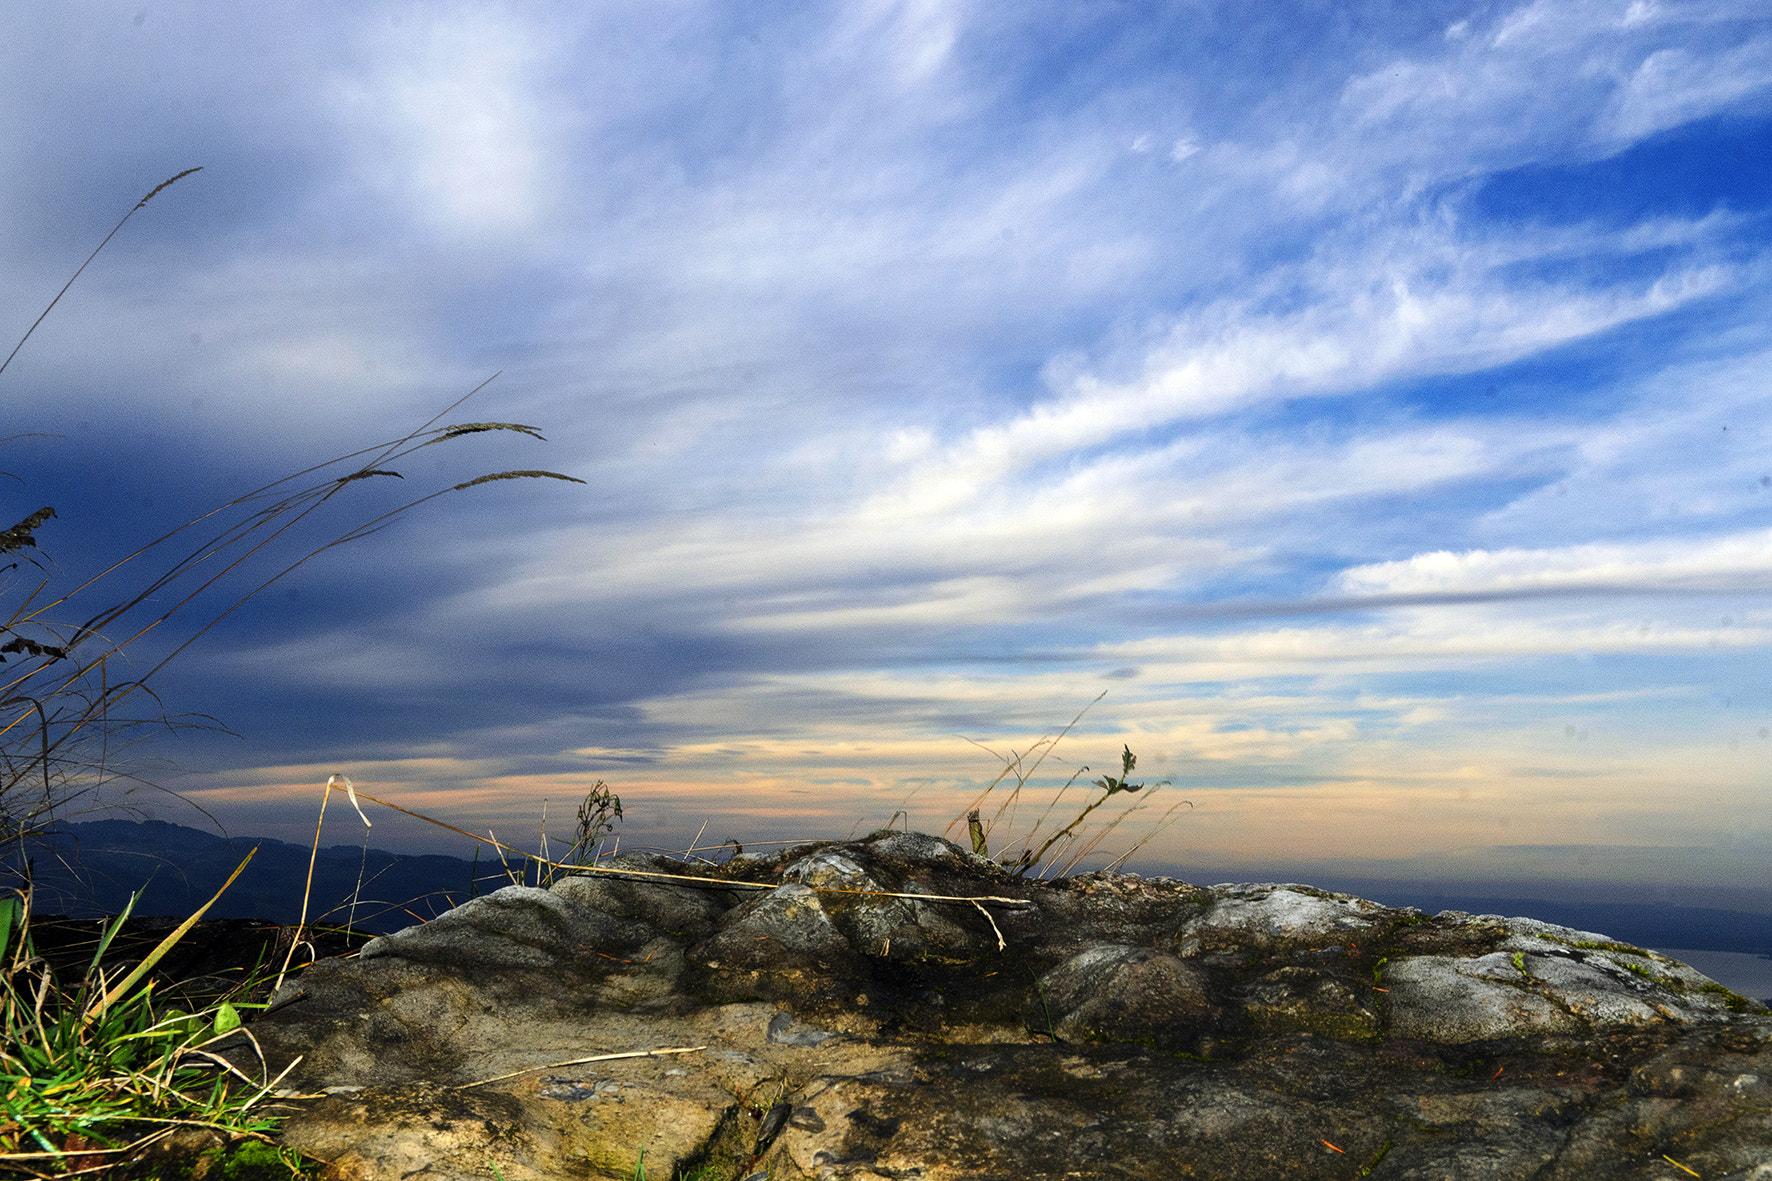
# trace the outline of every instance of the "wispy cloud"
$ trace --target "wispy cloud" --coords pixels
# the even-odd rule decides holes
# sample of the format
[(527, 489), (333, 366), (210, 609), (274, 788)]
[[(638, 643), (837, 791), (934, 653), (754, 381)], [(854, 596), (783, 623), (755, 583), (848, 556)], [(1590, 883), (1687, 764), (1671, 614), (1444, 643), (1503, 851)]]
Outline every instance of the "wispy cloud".
[(556, 137), (570, 124), (560, 117), (567, 112), (545, 110), (551, 74), (570, 67), (558, 54), (567, 46), (543, 37), (539, 29), (494, 10), (454, 7), (428, 14), (415, 14), (414, 29), (401, 24), (367, 29), (355, 55), (361, 67), (336, 74), (326, 86), (323, 100), (356, 156), (350, 174), (359, 192), (335, 194), (335, 199), (362, 199), (372, 194), (400, 202), (407, 222), (432, 225), (437, 235), (456, 244), (492, 239), (508, 250), (530, 241), (528, 234), (549, 228), (554, 204), (563, 197), (556, 170), (567, 145)]
[(1772, 529), (1715, 538), (1681, 538), (1626, 544), (1608, 543), (1535, 550), (1440, 552), (1419, 554), (1405, 560), (1350, 568), (1336, 578), (1339, 588), (1351, 594), (1395, 595), (1429, 592), (1504, 591), (1571, 588), (1594, 590), (1669, 589), (1760, 591), (1772, 589)]
[[(70, 520), (230, 491), (409, 428), (497, 369), (505, 373), (464, 416), (538, 423), (552, 442), (501, 441), (402, 471), (414, 488), (502, 467), (552, 467), (592, 485), (466, 497), (323, 561), (219, 631), (175, 686), (198, 708), (246, 710), (244, 748), (190, 747), (205, 798), (239, 809), (341, 768), (431, 807), (516, 818), (538, 795), (620, 778), (675, 819), (706, 809), (769, 824), (907, 809), (932, 820), (996, 771), (986, 745), (1025, 743), (1111, 688), (1078, 731), (1077, 764), (1131, 742), (1196, 795), (1189, 840), (1254, 857), (1295, 841), (1398, 855), (1578, 831), (1611, 842), (1710, 822), (1664, 812), (1654, 785), (1692, 774), (1733, 800), (1767, 708), (1743, 671), (1767, 646), (1772, 467), (1767, 464), (1768, 189), (1754, 174), (1772, 112), (1772, 23), (1745, 1), (1542, 0), (1493, 8), (975, 6), (928, 0), (778, 7), (672, 0), (550, 13), (498, 6), (329, 5), (244, 17), (193, 4), (8, 13), (3, 212), (0, 258), (49, 290), (118, 201), (194, 162), (204, 184), (157, 201), (23, 356), (10, 395), (25, 429), (72, 429), (106, 483), (45, 459), (20, 472)], [(29, 320), (36, 298), (23, 278), (0, 294), (0, 313)], [(32, 128), (69, 128), (79, 150), (47, 157)], [(1602, 818), (1592, 768), (1625, 803)]]

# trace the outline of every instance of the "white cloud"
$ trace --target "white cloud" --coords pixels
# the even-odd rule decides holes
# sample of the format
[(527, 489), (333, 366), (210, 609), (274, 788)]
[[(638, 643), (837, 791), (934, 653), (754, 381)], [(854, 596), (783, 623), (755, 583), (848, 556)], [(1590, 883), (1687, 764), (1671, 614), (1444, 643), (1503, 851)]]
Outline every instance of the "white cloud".
[[(1537, 612), (1465, 606), (1456, 608), (1391, 609), (1379, 623), (1353, 625), (1338, 623), (1255, 628), (1218, 635), (1175, 635), (1107, 644), (1091, 651), (1103, 662), (1134, 663), (1143, 669), (1142, 680), (1159, 684), (1194, 684), (1285, 677), (1404, 675), (1430, 669), (1499, 669), (1552, 657), (1730, 652), (1740, 654), (1772, 647), (1772, 617), (1731, 617), (1725, 626), (1712, 614), (1706, 623), (1645, 617), (1621, 619), (1616, 611)], [(1679, 616), (1699, 613), (1683, 606)]]
[(425, 19), (384, 32), (369, 48), (363, 68), (335, 76), (329, 98), (340, 127), (357, 143), (357, 173), (404, 200), (409, 214), (444, 233), (505, 238), (539, 229), (559, 198), (553, 162), (561, 146), (549, 133), (560, 126), (563, 112), (545, 110), (543, 88), (552, 55), (543, 48), (543, 32), (524, 20), (486, 8), (470, 7), (424, 15)]
[[(1415, 229), (1367, 244), (1364, 258), (1320, 257), (1261, 279), (1262, 295), (1215, 303), (1183, 315), (1152, 344), (1108, 365), (1139, 370), (1129, 377), (1106, 377), (1087, 371), (1052, 378), (1059, 386), (1053, 396), (1006, 423), (984, 426), (905, 479), (929, 507), (950, 506), (1053, 456), (1085, 451), (1133, 433), (1291, 398), (1339, 396), (1399, 379), (1491, 367), (1673, 309), (1728, 287), (1734, 277), (1724, 267), (1676, 265), (1656, 279), (1583, 287), (1519, 279), (1517, 265), (1531, 251), (1523, 240), (1470, 245)], [(1264, 303), (1302, 290), (1304, 308), (1279, 314), (1264, 311)], [(1550, 235), (1542, 252), (1563, 249), (1564, 237)]]
[(847, 65), (858, 61), (879, 66), (882, 79), (894, 90), (911, 93), (926, 85), (946, 65), (958, 34), (960, 5), (948, 0), (861, 0), (842, 7), (824, 51)]
[(1758, 99), (1772, 81), (1772, 53), (1764, 36), (1752, 34), (1743, 42), (1733, 23), (1763, 15), (1742, 4), (1649, 5), (1621, 0), (1536, 0), (1502, 14), (1484, 35), (1469, 20), (1456, 23), (1434, 52), (1397, 57), (1375, 70), (1349, 80), (1341, 96), (1345, 142), (1351, 176), (1370, 181), (1397, 162), (1419, 172), (1456, 175), (1459, 162), (1480, 168), (1506, 168), (1554, 153), (1610, 154), (1647, 135)]
[(1365, 565), (1344, 571), (1335, 582), (1344, 593), (1378, 595), (1496, 591), (1580, 587), (1720, 589), (1772, 590), (1772, 530), (1757, 530), (1718, 538), (1685, 537), (1628, 543), (1598, 543), (1545, 549), (1422, 553), (1406, 560)]
[(1760, 36), (1722, 52), (1703, 53), (1683, 48), (1659, 48), (1644, 58), (1615, 99), (1607, 124), (1611, 136), (1629, 142), (1714, 112), (1741, 107), (1751, 98), (1762, 111), (1772, 99), (1772, 37)]
[[(193, 270), (164, 241), (104, 260), (157, 303), (132, 309), (110, 289), (66, 337), (65, 382), (109, 394), (118, 422), (188, 403), (165, 372), (214, 399), (231, 388), (242, 438), (273, 447), (299, 432), (366, 433), (480, 366), (509, 368), (484, 415), (538, 422), (557, 443), (533, 464), (591, 476), (594, 487), (504, 512), (476, 507), (352, 552), (363, 587), (389, 571), (411, 606), (352, 598), (302, 640), (272, 639), (209, 662), (246, 680), (388, 701), (416, 685), (533, 684), (538, 719), (488, 726), (467, 705), (428, 722), (462, 753), (493, 741), (620, 762), (677, 806), (697, 806), (742, 781), (754, 815), (784, 816), (809, 777), (899, 790), (901, 778), (959, 780), (952, 737), (1061, 724), (1104, 683), (1097, 733), (1242, 785), (1199, 825), (1222, 848), (1313, 836), (1317, 806), (1340, 842), (1446, 840), (1472, 821), (1394, 821), (1398, 795), (1469, 787), (1498, 824), (1556, 776), (1509, 775), (1512, 764), (1579, 772), (1596, 756), (1555, 747), (1578, 711), (1640, 719), (1640, 702), (1517, 701), (1520, 680), (1630, 655), (1669, 722), (1607, 748), (1607, 769), (1703, 764), (1714, 783), (1736, 773), (1704, 744), (1693, 654), (1758, 660), (1772, 627), (1751, 597), (1568, 598), (1572, 588), (1767, 586), (1765, 378), (1763, 233), (1753, 213), (1553, 227), (1487, 221), (1468, 193), (1500, 169), (1582, 163), (1689, 119), (1759, 109), (1771, 69), (1759, 5), (1568, 1), (1364, 29), (1339, 54), (1278, 48), (1258, 76), (1234, 77), (1183, 28), (1110, 17), (1111, 53), (1064, 22), (933, 0), (787, 9), (652, 0), (552, 16), (524, 7), (321, 8), (301, 49), (181, 27), (192, 60), (238, 61), (268, 45), (267, 83), (191, 83), (173, 58), (130, 64), (128, 87), (170, 68), (179, 100), (227, 110), (213, 138), (287, 169), (198, 235), (225, 262)], [(488, 761), (440, 759), (385, 771), (425, 798), (532, 803), (539, 777)], [(1517, 601), (1309, 617), (1324, 583), (1336, 594), (1517, 594)], [(50, 55), (111, 125), (135, 128), (142, 108), (77, 55)], [(16, 53), (21, 126), (84, 126)], [(1300, 606), (1287, 625), (1160, 614), (1278, 600)], [(1622, 378), (1571, 346), (1596, 341), (1639, 366)], [(1459, 376), (1503, 365), (1497, 411)], [(1571, 795), (1540, 828), (1587, 824)], [(46, 209), (8, 197), (9, 223), (36, 224)], [(1395, 684), (1426, 669), (1451, 686), (1421, 693)], [(140, 166), (136, 143), (107, 149), (115, 172)]]

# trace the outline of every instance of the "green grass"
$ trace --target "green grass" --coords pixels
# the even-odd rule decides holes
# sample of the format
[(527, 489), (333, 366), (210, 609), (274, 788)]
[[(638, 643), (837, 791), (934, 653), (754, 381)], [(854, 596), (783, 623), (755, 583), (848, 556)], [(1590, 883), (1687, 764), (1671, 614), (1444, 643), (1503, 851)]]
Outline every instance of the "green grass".
[(265, 969), (246, 975), (226, 994), (192, 1011), (159, 1002), (151, 970), (201, 916), (207, 905), (136, 964), (107, 964), (107, 953), (130, 916), (128, 908), (105, 927), (84, 970), (69, 977), (33, 946), (28, 896), (16, 893), (0, 899), (0, 1158), (0, 1169), (18, 1176), (48, 1177), (129, 1161), (181, 1128), (211, 1129), (229, 1138), (267, 1138), (277, 1122), (264, 1105), (281, 1078), (248, 1076), (208, 1048), (219, 1041), (236, 1037), (242, 1029), (242, 1010), (258, 1007), (244, 1000), (266, 977)]
[[(723, 1181), (721, 1172), (715, 1165), (707, 1165), (677, 1174), (672, 1181)], [(638, 1155), (632, 1181), (648, 1181), (648, 1176), (644, 1164), (644, 1149)]]

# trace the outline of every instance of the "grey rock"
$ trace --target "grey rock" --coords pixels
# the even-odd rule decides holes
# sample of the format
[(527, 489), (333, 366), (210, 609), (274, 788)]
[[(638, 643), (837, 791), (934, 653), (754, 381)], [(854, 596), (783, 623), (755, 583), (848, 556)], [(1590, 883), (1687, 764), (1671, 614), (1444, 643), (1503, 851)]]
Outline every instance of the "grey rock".
[(973, 854), (948, 840), (922, 833), (886, 830), (867, 839), (867, 848), (872, 857), (929, 863), (966, 864)]
[[(722, 897), (706, 889), (697, 889), (639, 877), (623, 878), (611, 874), (567, 876), (550, 887), (555, 894), (582, 907), (617, 918), (641, 922), (657, 931), (681, 938), (700, 938), (712, 933), (721, 915), (732, 906), (733, 896)], [(626, 855), (612, 860), (612, 868), (629, 867), (654, 872), (681, 872), (682, 866), (661, 859), (641, 858)], [(667, 869), (655, 868), (661, 860)]]
[(1055, 1042), (1120, 1041), (1144, 1042), (1170, 1049), (1194, 1050), (1216, 1023), (1221, 1011), (1211, 998), (1211, 982), (1205, 971), (1170, 954), (1149, 948), (1104, 944), (1082, 951), (1042, 977), (1036, 993), (1041, 1007), (1036, 1019), (1048, 1022), (1048, 1034)]
[(770, 1043), (795, 1046), (816, 1046), (841, 1035), (833, 1031), (819, 1029), (797, 1021), (788, 1013), (778, 1013), (767, 1025), (767, 1039)]
[(513, 885), (474, 899), (426, 923), (369, 941), (358, 954), (364, 960), (390, 955), (411, 963), (472, 964), (486, 968), (551, 969), (577, 965), (586, 949), (634, 949), (653, 933), (647, 924), (605, 913), (551, 890)]
[(1355, 943), (1379, 926), (1393, 924), (1395, 912), (1376, 903), (1290, 884), (1286, 885), (1231, 885), (1216, 887), (1217, 901), (1184, 928), (1182, 948), (1189, 954), (1222, 949), (1269, 952), (1310, 945)]
[[(684, 869), (660, 858), (622, 858), (617, 873), (573, 876), (546, 890), (512, 887), (370, 944), (359, 960), (321, 960), (284, 992), (303, 995), (247, 1027), (275, 1070), (301, 1056), (287, 1083), (306, 1095), (282, 1135), (347, 1178), (557, 1177), (633, 1177), (642, 1152), (649, 1176), (710, 1166), (710, 1177), (833, 1178), (1438, 1178), (1631, 1179), (1772, 1177), (1772, 1013), (1663, 955), (1548, 923), (1448, 912), (1432, 917), (1294, 883), (1204, 886), (1127, 874), (1028, 881), (937, 837), (891, 831), (693, 871), (721, 881), (699, 885), (643, 876)], [(240, 1038), (228, 1052), (250, 1065), (253, 1045)]]
[(819, 893), (814, 888), (795, 882), (784, 882), (773, 891), (737, 906), (712, 937), (694, 946), (689, 954), (712, 973), (755, 972), (798, 978), (823, 966), (826, 960), (839, 960), (851, 954), (850, 945), (833, 923)]
[(1391, 1031), (1397, 1036), (1451, 1044), (1506, 1038), (1515, 1030), (1537, 1034), (1577, 1034), (1584, 1028), (1580, 1019), (1566, 1008), (1528, 988), (1522, 979), (1505, 976), (1512, 968), (1503, 952), (1477, 958), (1415, 957), (1393, 964), (1383, 976), (1391, 995)]

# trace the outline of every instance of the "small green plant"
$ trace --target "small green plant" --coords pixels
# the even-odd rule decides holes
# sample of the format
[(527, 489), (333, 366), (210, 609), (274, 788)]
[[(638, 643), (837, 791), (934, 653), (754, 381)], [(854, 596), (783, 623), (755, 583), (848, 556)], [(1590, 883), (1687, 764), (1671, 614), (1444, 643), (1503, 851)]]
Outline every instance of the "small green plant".
[(1031, 853), (1024, 852), (1016, 868), (1019, 874), (1042, 862), (1054, 845), (1070, 837), (1087, 819), (1089, 815), (1115, 795), (1121, 793), (1135, 793), (1144, 789), (1145, 783), (1131, 784), (1128, 778), (1137, 761), (1129, 746), (1124, 746), (1122, 754), (1122, 777), (1103, 776), (1092, 782), (1104, 791), (1101, 796), (1089, 802), (1075, 818), (1047, 839), (1037, 852)]
[[(716, 1165), (710, 1164), (684, 1172), (676, 1173), (676, 1181), (721, 1181), (724, 1172)], [(635, 1168), (631, 1181), (649, 1181), (644, 1165), (645, 1150), (641, 1149), (638, 1154)]]
[(242, 1034), (241, 1010), (256, 1007), (243, 999), (263, 978), (256, 972), (215, 1002), (194, 1012), (157, 1003), (151, 971), (226, 890), (251, 859), (250, 853), (218, 893), (127, 972), (106, 964), (106, 955), (134, 909), (135, 899), (105, 927), (85, 971), (71, 983), (33, 946), (28, 895), (16, 892), (0, 900), (0, 1163), (40, 1176), (82, 1170), (126, 1160), (181, 1126), (206, 1126), (239, 1135), (265, 1135), (277, 1122), (259, 1106), (282, 1076), (253, 1078), (207, 1047)]
[(1592, 950), (1602, 950), (1639, 956), (1646, 958), (1651, 958), (1651, 953), (1637, 946), (1613, 941), (1575, 941), (1559, 940), (1574, 948)]
[(1353, 1175), (1357, 1180), (1369, 1177), (1394, 1146), (1394, 1142), (1387, 1139), (1381, 1145), (1373, 1157), (1359, 1172)]
[(1042, 1031), (1049, 1041), (1055, 1044), (1061, 1041), (1056, 1033), (1056, 1028), (1046, 994), (1037, 979), (1035, 985), (1035, 991), (1040, 1003), (1042, 1015), (1046, 1028)]
[(1719, 997), (1730, 1011), (1737, 1013), (1747, 1011), (1756, 1003), (1740, 995), (1721, 984), (1714, 981), (1707, 981), (1698, 987), (1699, 992)]

